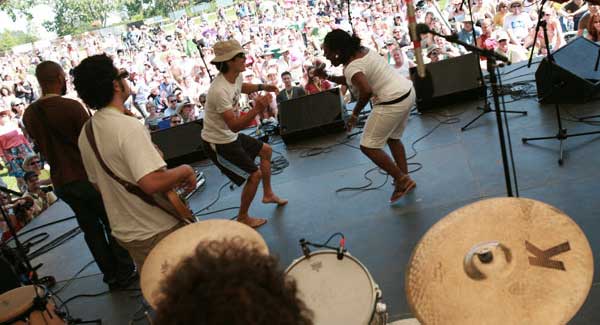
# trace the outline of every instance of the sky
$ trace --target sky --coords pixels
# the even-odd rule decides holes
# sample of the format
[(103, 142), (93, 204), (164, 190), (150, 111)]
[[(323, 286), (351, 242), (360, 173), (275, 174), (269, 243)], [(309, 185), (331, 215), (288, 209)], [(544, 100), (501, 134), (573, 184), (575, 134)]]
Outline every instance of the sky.
[[(47, 32), (41, 25), (42, 22), (52, 20), (54, 16), (54, 13), (52, 7), (45, 5), (39, 5), (32, 8), (31, 12), (34, 18), (32, 22), (37, 28), (36, 33), (40, 39), (44, 39), (51, 38), (55, 37), (55, 34)], [(6, 30), (16, 30), (27, 31), (27, 20), (23, 18), (19, 18), (16, 22), (13, 22), (11, 18), (4, 12), (0, 10), (0, 32)]]

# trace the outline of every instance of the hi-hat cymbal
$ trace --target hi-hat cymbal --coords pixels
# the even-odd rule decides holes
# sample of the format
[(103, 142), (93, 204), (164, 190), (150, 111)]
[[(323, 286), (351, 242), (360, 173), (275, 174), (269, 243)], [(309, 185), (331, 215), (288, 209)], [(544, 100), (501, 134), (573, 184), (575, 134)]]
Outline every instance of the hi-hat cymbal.
[(236, 221), (217, 219), (213, 219), (190, 224), (183, 227), (170, 234), (158, 243), (152, 250), (146, 259), (142, 268), (140, 283), (143, 295), (151, 306), (156, 308), (157, 303), (161, 298), (160, 290), (161, 281), (170, 274), (181, 260), (193, 254), (197, 246), (203, 242), (226, 239), (232, 239), (246, 247), (254, 247), (267, 254), (269, 253), (268, 248), (264, 240), (260, 234), (250, 227)]
[(529, 199), (498, 198), (479, 201), (454, 211), (435, 224), (421, 239), (414, 250), (409, 264), (405, 283), (408, 301), (416, 317), (424, 324), (545, 324), (566, 324), (576, 313), (584, 302), (591, 287), (593, 276), (593, 255), (587, 239), (577, 224), (560, 210), (541, 202)]

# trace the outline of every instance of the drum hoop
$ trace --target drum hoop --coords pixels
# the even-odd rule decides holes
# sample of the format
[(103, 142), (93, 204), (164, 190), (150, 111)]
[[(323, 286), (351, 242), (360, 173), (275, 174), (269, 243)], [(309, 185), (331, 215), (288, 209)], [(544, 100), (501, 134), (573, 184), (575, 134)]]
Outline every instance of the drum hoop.
[[(381, 291), (368, 270), (358, 259), (347, 252), (344, 253), (344, 258), (348, 258), (360, 266), (362, 270), (367, 276), (371, 284), (372, 292), (372, 299), (371, 309), (372, 307), (371, 320), (375, 313), (376, 303), (380, 300), (381, 296)], [(308, 257), (302, 256), (294, 260), (284, 271), (286, 275), (297, 265), (301, 262), (308, 259), (313, 256), (318, 255), (324, 255), (337, 254), (337, 251), (333, 250), (317, 250), (310, 253)]]
[[(34, 301), (32, 300), (30, 306), (25, 310), (18, 315), (11, 319), (5, 320), (7, 321), (0, 322), (0, 325), (9, 325), (14, 323), (18, 321), (23, 321), (23, 322), (27, 321), (27, 316), (28, 316), (34, 311), (36, 306), (35, 305)], [(37, 290), (40, 295), (40, 297), (44, 298), (48, 298), (49, 296), (49, 291), (45, 286), (39, 285), (38, 286), (34, 286), (35, 290)], [(17, 289), (22, 288), (28, 287), (34, 285), (28, 285), (30, 286), (26, 286), (17, 288)], [(40, 293), (40, 289), (42, 290)], [(34, 298), (35, 300), (35, 297), (31, 297)]]

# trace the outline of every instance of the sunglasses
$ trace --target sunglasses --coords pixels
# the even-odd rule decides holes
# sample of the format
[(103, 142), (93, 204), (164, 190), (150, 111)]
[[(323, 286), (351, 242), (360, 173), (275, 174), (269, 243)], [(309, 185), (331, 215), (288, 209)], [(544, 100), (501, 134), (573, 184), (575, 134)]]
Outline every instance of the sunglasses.
[(175, 124), (179, 124), (183, 122), (180, 120), (172, 120), (171, 122)]
[(522, 6), (519, 4), (514, 4), (516, 5), (511, 5), (511, 8), (519, 8)]
[(234, 59), (238, 58), (245, 59), (246, 57), (247, 56), (243, 53), (240, 53), (236, 55), (235, 54)]
[(30, 164), (32, 165), (37, 164), (41, 164), (41, 161), (31, 161)]

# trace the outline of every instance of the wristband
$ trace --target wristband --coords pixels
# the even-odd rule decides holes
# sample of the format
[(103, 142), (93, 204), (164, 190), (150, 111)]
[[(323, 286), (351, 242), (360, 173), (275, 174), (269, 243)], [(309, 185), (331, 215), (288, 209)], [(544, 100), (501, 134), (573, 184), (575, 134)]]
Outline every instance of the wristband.
[(263, 84), (258, 84), (258, 91), (262, 91), (263, 89)]

